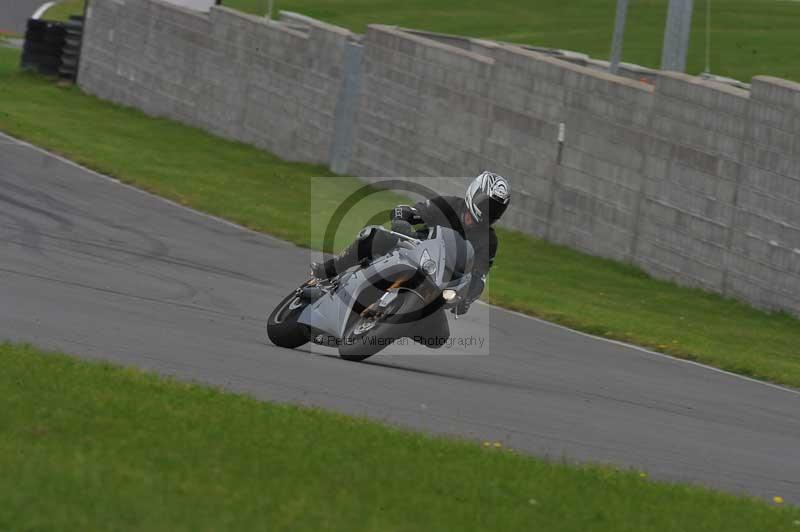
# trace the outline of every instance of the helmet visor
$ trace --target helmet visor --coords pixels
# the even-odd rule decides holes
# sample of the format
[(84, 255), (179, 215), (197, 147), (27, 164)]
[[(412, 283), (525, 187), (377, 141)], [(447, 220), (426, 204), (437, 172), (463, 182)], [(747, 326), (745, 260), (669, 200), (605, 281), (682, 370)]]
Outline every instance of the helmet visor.
[(475, 212), (478, 216), (477, 222), (492, 224), (498, 220), (503, 214), (507, 208), (509, 202), (502, 203), (489, 197), (484, 191), (479, 191), (473, 195), (472, 199)]
[(510, 202), (502, 203), (493, 199), (489, 199), (489, 205), (488, 209), (489, 219), (489, 224), (494, 224), (498, 220), (499, 220), (508, 207)]

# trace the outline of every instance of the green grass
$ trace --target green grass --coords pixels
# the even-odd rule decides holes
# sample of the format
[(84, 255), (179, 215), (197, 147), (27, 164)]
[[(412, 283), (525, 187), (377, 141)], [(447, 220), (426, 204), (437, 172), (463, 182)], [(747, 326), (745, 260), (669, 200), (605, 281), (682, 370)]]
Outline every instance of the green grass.
[[(322, 185), (309, 186), (311, 177), (330, 175), (324, 167), (286, 162), (244, 144), (227, 141), (172, 121), (150, 118), (140, 112), (95, 99), (74, 88), (60, 88), (38, 76), (17, 72), (19, 51), (0, 49), (0, 129), (45, 147), (99, 171), (174, 200), (302, 245), (319, 248), (321, 223), (311, 223), (310, 203), (318, 219), (329, 216), (339, 200), (362, 183), (354, 178), (319, 179)], [(800, 322), (785, 314), (767, 314), (736, 301), (654, 280), (633, 267), (595, 258), (515, 232), (500, 231), (500, 249), (486, 295), (488, 300), (585, 331), (638, 344), (747, 375), (800, 387)], [(351, 239), (371, 214), (389, 208), (399, 197), (384, 192), (373, 197), (345, 221), (336, 242), (338, 248)]]
[[(311, 176), (334, 176), (322, 166), (286, 162), (244, 144), (225, 140), (169, 120), (150, 118), (138, 111), (108, 104), (72, 88), (60, 88), (38, 76), (18, 72), (19, 50), (0, 49), (0, 129), (43, 146), (101, 172), (178, 202), (214, 214), (228, 217), (252, 229), (269, 233), (303, 246), (321, 247), (321, 235), (316, 231), (311, 239), (310, 202), (329, 209), (316, 214), (331, 215), (337, 204), (330, 198), (344, 198), (343, 194), (364, 184), (355, 178), (316, 179), (314, 188), (310, 187)], [(365, 207), (345, 220), (337, 240), (340, 248), (346, 238), (352, 238), (368, 219), (365, 213), (388, 208), (396, 203), (397, 195), (383, 192), (370, 197)]]
[(609, 260), (589, 257), (573, 250), (528, 237), (519, 233), (503, 231), (501, 235), (501, 244), (489, 285), (488, 298), (491, 302), (597, 335), (636, 344), (679, 357), (698, 361), (744, 375), (800, 387), (800, 322), (789, 314), (763, 312), (735, 300), (653, 279), (637, 268)]
[(84, 11), (84, 0), (66, 0), (57, 3), (48, 9), (41, 18), (48, 20), (68, 20), (71, 15), (83, 15)]
[(634, 471), (546, 463), (505, 449), (423, 435), (322, 411), (259, 402), (248, 397), (165, 379), (149, 374), (42, 352), (31, 347), (0, 344), (0, 530), (146, 530), (150, 531), (253, 530), (431, 531), (512, 530), (647, 532), (793, 530), (800, 519), (800, 507), (782, 507), (693, 487), (650, 482)]
[[(579, 51), (597, 58), (609, 58), (616, 0), (584, 0), (568, 2), (557, 0), (404, 0), (275, 0), (275, 9), (295, 11), (361, 32), (367, 24), (378, 23)], [(747, 81), (757, 73), (800, 80), (800, 64), (797, 60), (797, 50), (800, 46), (800, 3), (792, 0), (712, 0), (711, 72)], [(659, 67), (668, 0), (634, 0), (630, 2), (623, 60), (651, 67)], [(695, 74), (703, 71), (705, 63), (705, 0), (696, 0), (687, 71)], [(267, 0), (223, 0), (224, 5), (259, 14), (266, 13)], [(58, 14), (81, 11), (81, 0), (71, 0), (51, 10)]]

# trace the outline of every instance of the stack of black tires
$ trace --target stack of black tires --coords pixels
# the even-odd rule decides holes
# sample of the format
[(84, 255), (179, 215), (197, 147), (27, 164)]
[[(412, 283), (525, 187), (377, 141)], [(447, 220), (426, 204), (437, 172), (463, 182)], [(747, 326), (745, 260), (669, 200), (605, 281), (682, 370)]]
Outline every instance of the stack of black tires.
[(66, 37), (65, 23), (41, 20), (28, 19), (22, 58), (22, 68), (37, 71), (42, 74), (56, 76), (61, 66), (61, 58)]
[(58, 76), (64, 79), (75, 81), (77, 74), (77, 70), (83, 26), (83, 17), (74, 16), (67, 22), (62, 22), (32, 19), (28, 20), (21, 63), (23, 69), (36, 71), (42, 74), (50, 76)]
[(59, 76), (63, 79), (74, 81), (77, 79), (78, 66), (84, 22), (83, 16), (71, 16), (65, 27), (66, 31), (66, 35), (61, 58), (62, 62), (59, 71)]

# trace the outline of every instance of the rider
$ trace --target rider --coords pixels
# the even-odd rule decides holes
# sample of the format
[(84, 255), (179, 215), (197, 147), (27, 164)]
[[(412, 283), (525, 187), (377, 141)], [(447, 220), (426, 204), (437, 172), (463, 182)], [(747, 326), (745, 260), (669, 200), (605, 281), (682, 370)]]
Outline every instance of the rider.
[[(465, 314), (471, 303), (477, 299), (483, 291), (486, 277), (492, 265), (496, 254), (498, 242), (492, 225), (502, 216), (510, 203), (510, 188), (505, 178), (492, 172), (483, 172), (469, 184), (464, 198), (452, 196), (438, 196), (412, 206), (400, 205), (393, 209), (391, 215), (392, 225), (406, 223), (413, 225), (424, 224), (432, 226), (437, 225), (449, 227), (457, 231), (472, 244), (475, 254), (472, 281), (467, 298), (460, 303), (457, 309), (458, 314)], [(387, 232), (368, 227), (360, 232), (358, 239), (336, 257), (322, 262), (313, 262), (311, 266), (312, 274), (318, 279), (328, 279), (354, 265), (365, 262), (391, 251), (398, 239)]]

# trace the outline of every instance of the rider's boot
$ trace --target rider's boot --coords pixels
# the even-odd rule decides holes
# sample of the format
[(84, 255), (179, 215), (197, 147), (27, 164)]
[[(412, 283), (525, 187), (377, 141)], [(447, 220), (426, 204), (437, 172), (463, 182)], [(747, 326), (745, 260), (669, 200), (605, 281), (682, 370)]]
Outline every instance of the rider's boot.
[(336, 274), (335, 258), (322, 261), (315, 261), (311, 263), (311, 273), (313, 277), (319, 280), (325, 280), (334, 277)]

